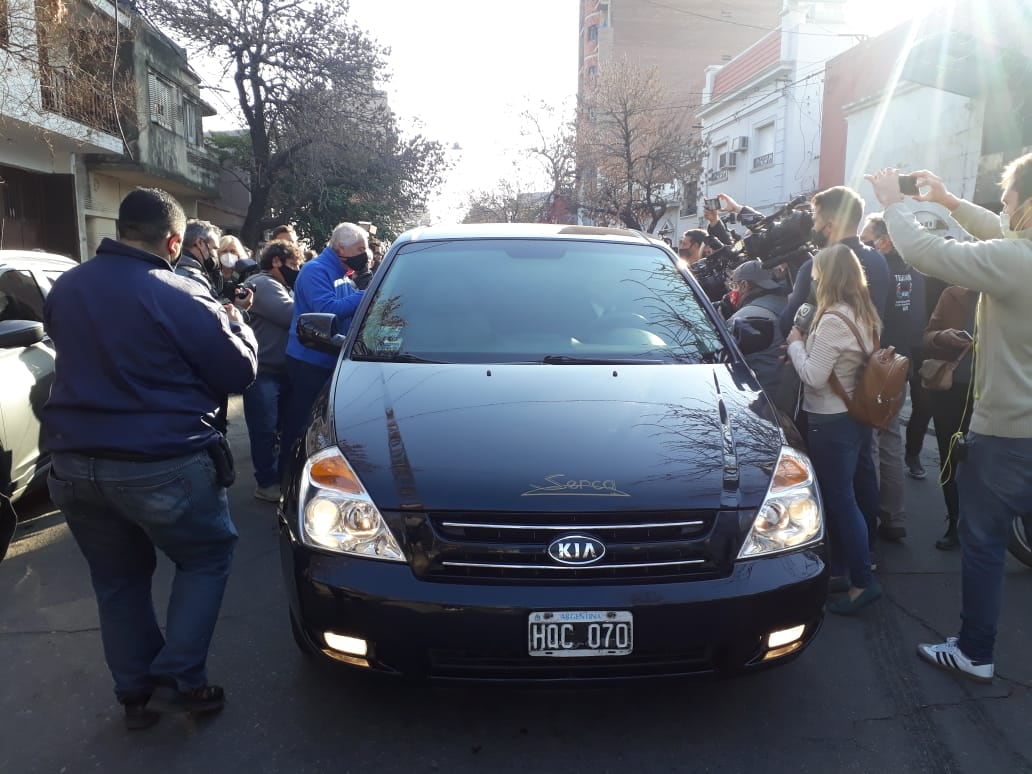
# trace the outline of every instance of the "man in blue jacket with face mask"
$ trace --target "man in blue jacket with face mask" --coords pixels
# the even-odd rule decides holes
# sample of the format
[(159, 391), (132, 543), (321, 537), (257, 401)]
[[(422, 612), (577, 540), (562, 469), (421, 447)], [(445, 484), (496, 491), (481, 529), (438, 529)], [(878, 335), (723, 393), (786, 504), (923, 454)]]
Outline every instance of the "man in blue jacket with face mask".
[(353, 264), (368, 263), (368, 233), (362, 228), (352, 223), (342, 223), (334, 228), (329, 243), (320, 255), (303, 265), (294, 285), (294, 308), (286, 351), (286, 372), (288, 376), (288, 395), (284, 410), (281, 442), (280, 471), (286, 470), (293, 445), (300, 438), (315, 400), (333, 372), (338, 357), (307, 348), (300, 343), (296, 329), (300, 315), (313, 312), (335, 314), (338, 319), (338, 332), (346, 332), (363, 296), (345, 276)]

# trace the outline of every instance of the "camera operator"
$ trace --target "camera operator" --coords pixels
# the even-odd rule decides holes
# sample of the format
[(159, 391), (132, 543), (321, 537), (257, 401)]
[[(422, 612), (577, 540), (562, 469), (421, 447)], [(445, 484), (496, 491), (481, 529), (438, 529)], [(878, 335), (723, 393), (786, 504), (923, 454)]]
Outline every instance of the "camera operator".
[(779, 319), (787, 301), (785, 290), (772, 276), (770, 272), (763, 269), (759, 260), (751, 260), (741, 264), (733, 271), (728, 285), (731, 291), (731, 305), (736, 309), (726, 322), (743, 352), (746, 361), (753, 370), (762, 387), (773, 402), (777, 403), (784, 361), (785, 338), (779, 329)]
[(976, 313), (976, 348), (973, 383), (974, 405), (958, 479), (962, 560), (962, 624), (958, 638), (950, 637), (943, 643), (918, 645), (919, 656), (937, 667), (956, 671), (984, 683), (994, 677), (993, 653), (1001, 604), (1005, 554), (1014, 519), (1023, 517), (1026, 530), (1032, 531), (1027, 507), (1032, 495), (1032, 318), (1028, 313), (1032, 303), (1032, 153), (1012, 161), (1003, 174), (1002, 214), (998, 215), (951, 194), (940, 177), (926, 170), (912, 173), (920, 191), (917, 200), (936, 203), (949, 210), (958, 223), (982, 242), (949, 242), (925, 231), (903, 204), (898, 169), (885, 169), (868, 177), (885, 211), (885, 220), (893, 242), (906, 261), (927, 274), (982, 293)]
[[(813, 209), (813, 228), (810, 241), (819, 248), (838, 243), (846, 245), (858, 257), (867, 279), (868, 291), (880, 317), (884, 318), (885, 308), (889, 290), (889, 274), (886, 260), (878, 251), (868, 247), (861, 242), (857, 235), (864, 208), (864, 201), (857, 192), (844, 186), (830, 188), (815, 195), (811, 201)], [(800, 306), (810, 299), (812, 291), (812, 259), (802, 264), (797, 274), (793, 290), (781, 318), (781, 331), (786, 337), (793, 325), (795, 315)]]

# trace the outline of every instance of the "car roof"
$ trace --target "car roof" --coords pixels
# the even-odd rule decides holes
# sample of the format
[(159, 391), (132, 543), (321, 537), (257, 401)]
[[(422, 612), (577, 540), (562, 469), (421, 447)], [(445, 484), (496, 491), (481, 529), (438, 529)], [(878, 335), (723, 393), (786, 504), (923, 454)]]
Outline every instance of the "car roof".
[(660, 239), (639, 231), (620, 228), (557, 224), (517, 223), (488, 223), (484, 224), (455, 224), (416, 228), (405, 232), (395, 241), (395, 245), (407, 242), (416, 242), (438, 240), (507, 239), (568, 239), (666, 245)]
[(44, 269), (48, 268), (66, 270), (79, 263), (65, 256), (38, 250), (12, 250), (0, 250), (0, 267), (7, 266), (14, 268), (35, 268)]

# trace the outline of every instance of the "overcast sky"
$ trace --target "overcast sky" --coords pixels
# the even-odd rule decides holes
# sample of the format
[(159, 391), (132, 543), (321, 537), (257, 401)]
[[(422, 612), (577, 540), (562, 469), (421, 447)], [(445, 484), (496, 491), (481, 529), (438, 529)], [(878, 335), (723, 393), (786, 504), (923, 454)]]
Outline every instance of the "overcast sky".
[(450, 148), (457, 143), (462, 151), (448, 150), (456, 164), (441, 198), (434, 203), (433, 214), (444, 219), (456, 216), (456, 207), (469, 189), (493, 187), (498, 178), (511, 173), (511, 161), (520, 143), (518, 113), (542, 100), (555, 105), (573, 99), (576, 91), (578, 42), (578, 0), (522, 0), (508, 4), (486, 0), (351, 0), (349, 18), (390, 49), (389, 66), (392, 81), (386, 86), (391, 105), (405, 126), (418, 119), (423, 133)]

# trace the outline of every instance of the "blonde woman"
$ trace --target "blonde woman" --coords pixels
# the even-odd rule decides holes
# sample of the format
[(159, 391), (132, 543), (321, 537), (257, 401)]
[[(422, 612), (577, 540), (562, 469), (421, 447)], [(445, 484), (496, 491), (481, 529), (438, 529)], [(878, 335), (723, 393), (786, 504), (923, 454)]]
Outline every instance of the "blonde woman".
[(218, 254), (221, 267), (224, 278), (231, 280), (237, 261), (248, 257), (247, 252), (243, 245), (237, 237), (230, 235), (223, 235), (220, 240), (218, 250)]
[(794, 327), (788, 337), (788, 354), (803, 384), (803, 407), (808, 415), (808, 448), (821, 491), (831, 540), (833, 584), (848, 590), (848, 596), (828, 605), (829, 612), (850, 616), (880, 597), (881, 589), (871, 574), (868, 521), (877, 517), (879, 493), (871, 451), (872, 430), (849, 416), (846, 405), (828, 383), (834, 373), (850, 397), (855, 391), (859, 369), (880, 341), (881, 326), (879, 315), (871, 300), (862, 266), (850, 247), (840, 243), (820, 251), (813, 261), (812, 276), (816, 289), (816, 310), (808, 337)]

